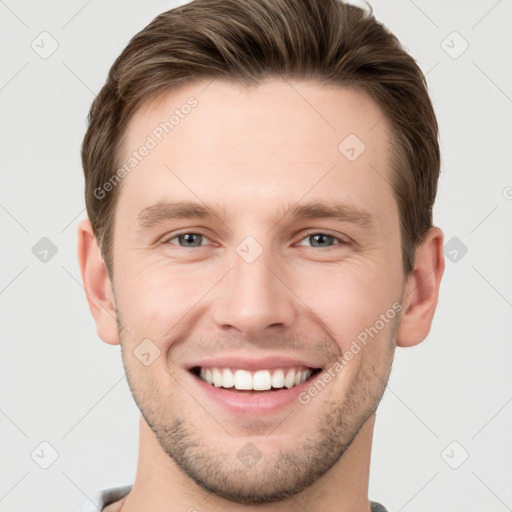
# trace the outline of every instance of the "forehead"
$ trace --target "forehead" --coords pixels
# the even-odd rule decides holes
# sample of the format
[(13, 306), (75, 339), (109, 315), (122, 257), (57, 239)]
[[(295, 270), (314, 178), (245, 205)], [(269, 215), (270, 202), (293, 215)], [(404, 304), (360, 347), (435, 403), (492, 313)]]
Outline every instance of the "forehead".
[[(133, 164), (123, 181), (119, 202), (135, 212), (155, 202), (183, 198), (221, 205), (225, 203), (262, 214), (265, 206), (271, 207), (276, 201), (295, 202), (306, 196), (310, 199), (327, 196), (355, 203), (365, 203), (373, 210), (384, 207), (391, 211), (395, 209), (389, 177), (389, 125), (380, 108), (366, 93), (357, 90), (300, 81), (268, 80), (256, 86), (246, 87), (215, 80), (182, 85), (141, 106), (131, 118), (126, 130), (122, 152), (125, 164), (131, 158)], [(132, 157), (144, 146), (149, 147), (144, 156)]]

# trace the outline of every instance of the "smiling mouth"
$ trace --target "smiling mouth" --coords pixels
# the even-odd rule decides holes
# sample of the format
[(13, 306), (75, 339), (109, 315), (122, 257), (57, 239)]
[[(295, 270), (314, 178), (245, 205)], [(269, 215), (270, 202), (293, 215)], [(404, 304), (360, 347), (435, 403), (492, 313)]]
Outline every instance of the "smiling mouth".
[(258, 393), (270, 391), (276, 391), (289, 389), (299, 385), (309, 380), (323, 370), (320, 368), (296, 367), (290, 368), (280, 368), (265, 370), (250, 371), (241, 369), (214, 367), (205, 368), (197, 366), (190, 368), (190, 371), (195, 377), (212, 386), (226, 389), (233, 392), (250, 393)]

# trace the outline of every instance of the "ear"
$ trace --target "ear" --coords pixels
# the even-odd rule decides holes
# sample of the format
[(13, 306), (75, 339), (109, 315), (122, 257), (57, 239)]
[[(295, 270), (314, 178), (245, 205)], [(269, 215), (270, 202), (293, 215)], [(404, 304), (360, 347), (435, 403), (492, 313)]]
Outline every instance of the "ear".
[(400, 324), (397, 339), (397, 346), (408, 347), (418, 344), (426, 338), (430, 330), (439, 295), (440, 282), (444, 271), (445, 263), (443, 251), (443, 245), (444, 235), (438, 227), (431, 227), (423, 243), (416, 248), (415, 265), (414, 270), (408, 275), (405, 287)]
[(119, 343), (119, 337), (116, 317), (115, 300), (111, 284), (90, 220), (86, 219), (81, 222), (78, 229), (78, 258), (84, 287), (89, 307), (96, 324), (98, 336), (105, 342), (114, 345)]

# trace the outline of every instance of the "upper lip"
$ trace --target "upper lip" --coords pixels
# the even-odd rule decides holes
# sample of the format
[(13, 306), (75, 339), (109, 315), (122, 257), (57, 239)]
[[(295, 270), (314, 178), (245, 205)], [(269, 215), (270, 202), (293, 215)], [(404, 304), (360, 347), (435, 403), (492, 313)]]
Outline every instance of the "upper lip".
[(315, 369), (324, 367), (323, 365), (307, 359), (293, 358), (285, 356), (268, 356), (260, 358), (248, 358), (237, 355), (214, 358), (208, 358), (196, 361), (185, 366), (188, 371), (195, 367), (208, 368), (226, 368), (241, 369), (251, 371), (270, 369), (302, 367)]

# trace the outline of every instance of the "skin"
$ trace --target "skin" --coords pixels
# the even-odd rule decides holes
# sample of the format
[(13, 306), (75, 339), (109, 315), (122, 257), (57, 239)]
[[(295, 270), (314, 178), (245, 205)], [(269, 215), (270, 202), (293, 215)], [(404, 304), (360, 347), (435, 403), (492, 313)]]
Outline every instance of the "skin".
[[(185, 84), (140, 107), (128, 124), (124, 148), (127, 157), (173, 111), (194, 95), (199, 104), (122, 180), (114, 224), (113, 281), (109, 279), (89, 221), (80, 224), (78, 253), (84, 284), (100, 338), (108, 344), (121, 344), (123, 361), (133, 396), (141, 411), (139, 457), (135, 483), (127, 498), (106, 508), (110, 512), (207, 510), (212, 511), (264, 510), (369, 511), (368, 484), (371, 446), (376, 408), (387, 383), (395, 347), (416, 345), (428, 335), (435, 310), (444, 267), (442, 230), (434, 226), (417, 250), (414, 272), (403, 275), (398, 210), (390, 185), (389, 125), (376, 103), (363, 92), (302, 81), (268, 80), (251, 89), (219, 81)], [(354, 339), (397, 302), (403, 309), (306, 405), (294, 403), (273, 414), (237, 415), (209, 400), (184, 366), (204, 357), (242, 354), (246, 357), (291, 356), (311, 361), (311, 366), (327, 368), (348, 352)], [(141, 230), (136, 220), (144, 209), (161, 201), (189, 200), (214, 207), (219, 217), (167, 219)], [(342, 219), (295, 219), (287, 214), (290, 204), (342, 202), (367, 212), (373, 218), (373, 226)], [(349, 161), (337, 148), (348, 134), (356, 134), (367, 147), (355, 161)], [(255, 239), (263, 252), (249, 264), (235, 250), (248, 235)], [(147, 367), (133, 353), (143, 339), (149, 339), (161, 352)], [(242, 464), (236, 454), (250, 441), (263, 456), (252, 468)], [(195, 247), (176, 235), (196, 232)], [(315, 246), (314, 233), (331, 235)]]

